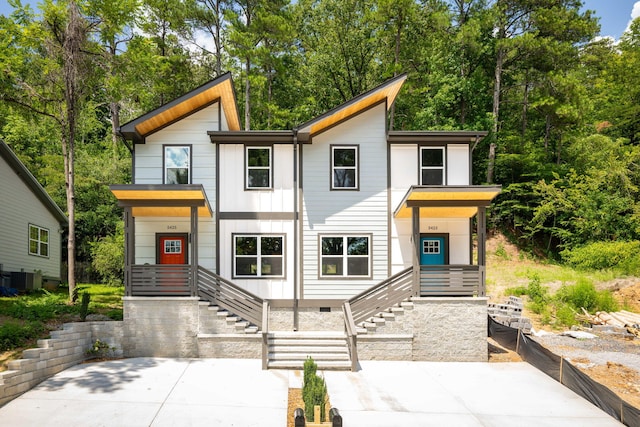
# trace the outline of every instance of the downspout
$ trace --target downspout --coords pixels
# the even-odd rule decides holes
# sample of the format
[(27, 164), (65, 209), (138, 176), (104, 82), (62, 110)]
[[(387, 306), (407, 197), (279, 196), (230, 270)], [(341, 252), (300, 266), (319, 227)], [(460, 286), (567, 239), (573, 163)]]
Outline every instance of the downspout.
[(298, 287), (299, 283), (298, 276), (299, 272), (298, 265), (298, 193), (298, 140), (298, 129), (294, 127), (293, 132), (293, 201), (294, 207), (293, 212), (294, 216), (293, 221), (293, 239), (294, 243), (293, 248), (293, 255), (294, 259), (293, 266), (293, 286), (293, 330), (297, 331), (299, 326), (298, 311)]

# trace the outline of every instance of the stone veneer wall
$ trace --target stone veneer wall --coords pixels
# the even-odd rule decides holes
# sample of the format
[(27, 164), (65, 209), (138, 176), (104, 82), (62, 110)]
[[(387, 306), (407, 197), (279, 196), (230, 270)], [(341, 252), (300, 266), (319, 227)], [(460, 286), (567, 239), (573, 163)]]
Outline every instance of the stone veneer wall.
[[(319, 307), (300, 307), (298, 311), (298, 331), (314, 331), (323, 330), (340, 332), (345, 330), (344, 317), (343, 312), (341, 308), (331, 307), (329, 312), (320, 312)], [(293, 331), (293, 308), (287, 307), (271, 307), (269, 315), (269, 331)]]
[(1, 406), (48, 378), (89, 358), (86, 353), (97, 339), (106, 343), (114, 350), (111, 355), (115, 357), (122, 357), (123, 322), (105, 321), (96, 322), (68, 323), (63, 325), (63, 329), (58, 331), (51, 331), (51, 339), (38, 340), (38, 348), (28, 349), (23, 352), (22, 359), (8, 361), (8, 370), (0, 372), (0, 406)]

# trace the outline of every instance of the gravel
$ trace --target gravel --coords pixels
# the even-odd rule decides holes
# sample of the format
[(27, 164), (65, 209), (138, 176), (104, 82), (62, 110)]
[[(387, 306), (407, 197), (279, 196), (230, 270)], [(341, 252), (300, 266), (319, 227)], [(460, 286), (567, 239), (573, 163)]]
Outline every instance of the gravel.
[[(563, 357), (578, 366), (587, 368), (600, 365), (605, 365), (609, 362), (624, 365), (640, 373), (640, 340), (615, 337), (604, 334), (592, 339), (580, 339), (554, 334), (547, 335), (531, 337), (551, 351), (558, 355)], [(585, 359), (589, 361), (585, 363)]]

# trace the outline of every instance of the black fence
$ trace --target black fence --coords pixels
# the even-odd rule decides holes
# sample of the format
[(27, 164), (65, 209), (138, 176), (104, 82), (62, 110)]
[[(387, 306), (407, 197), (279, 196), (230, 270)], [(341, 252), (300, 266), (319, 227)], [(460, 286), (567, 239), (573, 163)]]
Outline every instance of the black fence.
[(595, 381), (566, 360), (547, 349), (518, 330), (498, 323), (489, 316), (488, 327), (488, 335), (504, 347), (517, 353), (526, 361), (607, 413), (629, 427), (640, 427), (640, 410), (627, 403), (608, 388)]

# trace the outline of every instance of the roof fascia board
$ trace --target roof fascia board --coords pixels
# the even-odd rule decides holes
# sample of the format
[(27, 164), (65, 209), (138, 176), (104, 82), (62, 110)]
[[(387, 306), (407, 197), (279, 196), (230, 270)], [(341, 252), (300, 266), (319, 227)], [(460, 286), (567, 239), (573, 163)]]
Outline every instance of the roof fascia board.
[(212, 143), (293, 143), (293, 131), (289, 130), (276, 130), (272, 131), (209, 131), (208, 134), (210, 137)]
[(388, 131), (388, 141), (393, 144), (410, 143), (458, 143), (471, 144), (487, 136), (488, 132), (484, 131)]

